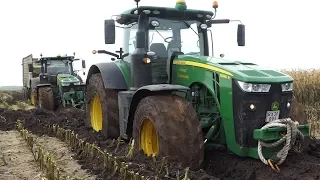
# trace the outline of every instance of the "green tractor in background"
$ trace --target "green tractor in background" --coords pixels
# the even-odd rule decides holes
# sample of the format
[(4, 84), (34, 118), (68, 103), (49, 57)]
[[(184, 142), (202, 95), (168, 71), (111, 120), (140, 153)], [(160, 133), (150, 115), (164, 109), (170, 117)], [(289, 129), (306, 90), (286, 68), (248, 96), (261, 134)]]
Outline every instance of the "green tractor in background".
[[(59, 55), (55, 57), (42, 57), (41, 53), (41, 58), (35, 61), (40, 67), (40, 72), (38, 77), (34, 77), (30, 79), (30, 95), (31, 103), (36, 106), (50, 110), (55, 110), (61, 103), (63, 107), (70, 107), (83, 108), (85, 94), (85, 89), (86, 85), (84, 84), (82, 79), (76, 72), (73, 68), (73, 62), (80, 59), (74, 59), (74, 56), (61, 56)], [(34, 63), (28, 65), (29, 72), (34, 72)], [(85, 62), (86, 61), (82, 60), (82, 68), (85, 69)]]
[[(116, 20), (105, 20), (105, 44), (115, 44), (115, 22), (123, 26), (123, 34), (119, 35), (124, 37), (120, 50), (115, 53), (103, 50), (93, 50), (93, 54), (100, 53), (114, 56), (111, 62), (98, 63), (91, 66), (88, 72), (86, 98), (86, 125), (108, 138), (115, 138), (119, 136), (125, 139), (133, 138), (138, 149), (142, 150), (147, 155), (168, 155), (172, 157), (178, 157), (183, 164), (192, 168), (198, 168), (203, 161), (205, 148), (224, 146), (229, 150), (239, 156), (256, 158), (273, 167), (283, 162), (287, 154), (283, 150), (283, 143), (288, 149), (302, 141), (304, 137), (309, 135), (309, 124), (299, 124), (291, 120), (289, 116), (293, 99), (293, 80), (290, 76), (274, 70), (265, 68), (250, 62), (236, 62), (209, 56), (209, 29), (212, 25), (232, 22), (228, 19), (214, 19), (216, 14), (217, 2), (213, 4), (214, 12), (188, 9), (184, 1), (179, 0), (175, 8), (146, 6), (138, 6), (139, 0), (135, 0), (137, 4), (137, 8), (130, 9), (117, 16)], [(238, 46), (245, 46), (245, 28), (244, 24), (238, 24), (237, 38)], [(275, 142), (267, 148), (261, 149), (266, 143)], [(280, 149), (283, 154), (275, 155)]]

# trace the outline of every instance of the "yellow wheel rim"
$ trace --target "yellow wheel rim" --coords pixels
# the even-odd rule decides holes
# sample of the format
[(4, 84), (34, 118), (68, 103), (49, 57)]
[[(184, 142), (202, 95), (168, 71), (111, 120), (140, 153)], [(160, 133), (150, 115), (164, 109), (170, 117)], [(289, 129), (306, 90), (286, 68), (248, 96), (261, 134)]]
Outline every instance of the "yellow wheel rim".
[(102, 130), (102, 109), (100, 99), (98, 95), (96, 93), (91, 101), (90, 106), (90, 113), (91, 125), (94, 130), (98, 132), (98, 131)]
[(154, 155), (152, 154), (158, 155), (159, 153), (159, 146), (157, 133), (151, 120), (149, 119), (144, 119), (141, 125), (140, 138), (140, 149), (142, 149), (147, 156)]
[(34, 90), (31, 90), (30, 95), (31, 104), (34, 105), (35, 105), (35, 95), (33, 91)]

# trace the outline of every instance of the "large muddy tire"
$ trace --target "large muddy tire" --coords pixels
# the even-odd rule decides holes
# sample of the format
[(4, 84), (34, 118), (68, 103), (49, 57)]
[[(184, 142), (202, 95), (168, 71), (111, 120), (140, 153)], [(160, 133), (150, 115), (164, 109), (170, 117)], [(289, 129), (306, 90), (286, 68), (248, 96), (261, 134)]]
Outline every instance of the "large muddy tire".
[(177, 158), (184, 166), (188, 166), (192, 169), (198, 169), (202, 163), (204, 155), (204, 139), (197, 114), (191, 104), (181, 97), (170, 95), (159, 95), (155, 96), (149, 96), (141, 100), (135, 113), (133, 127), (133, 137), (137, 143), (139, 149), (142, 149), (147, 156), (154, 154), (164, 156), (169, 156), (172, 158)]
[(54, 98), (53, 92), (51, 87), (40, 87), (39, 90), (39, 107), (42, 108), (53, 111), (54, 109), (55, 111), (55, 107)]
[(106, 138), (116, 138), (120, 136), (119, 127), (119, 119), (118, 96), (118, 91), (111, 89), (105, 89), (102, 77), (100, 73), (96, 74), (93, 74), (89, 80), (89, 83), (87, 87), (86, 98), (87, 103), (86, 104), (86, 123), (85, 121), (87, 127), (91, 127), (97, 132), (101, 131), (101, 134)]
[(30, 91), (29, 95), (30, 95), (29, 99), (30, 97), (30, 104), (34, 106), (38, 107), (39, 104), (38, 99), (37, 92), (36, 88), (31, 88)]

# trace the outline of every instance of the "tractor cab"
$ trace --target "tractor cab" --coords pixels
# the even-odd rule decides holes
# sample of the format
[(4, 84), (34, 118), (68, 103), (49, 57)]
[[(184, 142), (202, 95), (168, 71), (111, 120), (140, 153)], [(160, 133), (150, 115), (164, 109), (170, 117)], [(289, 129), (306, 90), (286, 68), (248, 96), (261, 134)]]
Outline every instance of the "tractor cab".
[[(36, 62), (39, 63), (41, 67), (40, 78), (40, 82), (43, 83), (47, 83), (57, 87), (58, 83), (58, 78), (63, 79), (68, 77), (77, 76), (74, 72), (73, 63), (75, 61), (80, 59), (74, 59), (74, 56), (61, 56), (59, 55), (55, 57), (42, 57), (42, 55), (41, 54), (41, 58)], [(75, 85), (81, 84), (80, 83), (78, 79)], [(84, 67), (84, 59), (82, 63)]]
[[(172, 8), (168, 7), (140, 6), (136, 8), (130, 9), (116, 16), (116, 19), (105, 20), (105, 44), (114, 44), (116, 39), (115, 35), (116, 23), (125, 27), (123, 31), (123, 41), (120, 50), (116, 52), (121, 54), (119, 55), (99, 49), (98, 53), (105, 53), (116, 57), (123, 60), (131, 65), (131, 74), (139, 73), (144, 77), (151, 77), (138, 80), (137, 87), (150, 84), (170, 84), (172, 81), (172, 62), (178, 55), (201, 56), (209, 56), (209, 49), (208, 38), (212, 38), (208, 32), (208, 28), (214, 24), (229, 23), (230, 19), (213, 19), (216, 13), (217, 3), (213, 3), (214, 12), (210, 11), (187, 9), (184, 1), (177, 1), (176, 7)], [(244, 46), (245, 43), (244, 24), (238, 24), (238, 46)], [(139, 64), (143, 58), (143, 65)], [(150, 72), (153, 76), (149, 76)], [(97, 52), (94, 50), (94, 54)], [(150, 64), (149, 66), (145, 64)]]
[[(203, 45), (206, 38), (204, 33), (202, 29), (200, 28), (201, 22), (195, 17), (192, 18), (192, 13), (190, 18), (183, 18), (161, 17), (150, 17), (146, 26), (146, 31), (149, 36), (146, 36), (147, 52), (151, 53), (150, 61), (152, 65), (152, 83), (154, 84), (169, 83), (170, 71), (170, 63), (175, 55), (179, 54), (183, 54), (188, 55), (188, 54), (197, 55), (204, 55), (207, 53)], [(123, 47), (125, 52), (132, 54), (136, 48), (136, 34), (139, 29), (137, 23), (129, 29), (125, 30), (125, 39)], [(129, 56), (124, 59), (130, 61)]]

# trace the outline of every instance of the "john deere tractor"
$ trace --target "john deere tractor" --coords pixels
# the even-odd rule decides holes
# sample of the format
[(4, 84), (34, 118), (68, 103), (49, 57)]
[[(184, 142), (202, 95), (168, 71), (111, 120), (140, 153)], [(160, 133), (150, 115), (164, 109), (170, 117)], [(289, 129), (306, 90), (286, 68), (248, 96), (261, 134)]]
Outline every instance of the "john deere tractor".
[[(80, 76), (76, 74), (73, 68), (73, 62), (80, 59), (74, 59), (74, 56), (61, 56), (59, 55), (55, 57), (42, 57), (42, 53), (40, 58), (36, 62), (40, 67), (40, 72), (38, 77), (34, 77), (30, 79), (30, 95), (33, 105), (50, 110), (55, 110), (61, 103), (65, 107), (74, 107), (81, 108), (84, 103), (84, 99), (85, 85), (82, 80)], [(29, 64), (28, 66), (29, 72), (34, 72), (34, 64)], [(83, 59), (82, 64), (82, 68), (85, 68), (85, 62)]]
[[(268, 165), (281, 164), (286, 155), (286, 150), (291, 148), (309, 134), (308, 124), (300, 124), (289, 118), (293, 96), (293, 79), (289, 76), (280, 72), (262, 67), (254, 63), (234, 61), (210, 56), (209, 40), (211, 39), (209, 28), (217, 24), (234, 22), (228, 19), (215, 19), (218, 2), (213, 3), (214, 12), (201, 10), (189, 9), (184, 1), (179, 0), (174, 8), (166, 7), (138, 6), (139, 0), (134, 0), (138, 3), (136, 8), (129, 9), (118, 15), (113, 19), (105, 20), (105, 44), (115, 44), (116, 40), (116, 22), (118, 27), (122, 26), (123, 34), (118, 34), (117, 37), (123, 37), (123, 42), (119, 51), (113, 52), (102, 50), (93, 50), (93, 54), (99, 53), (113, 56), (112, 61), (94, 64), (90, 67), (87, 78), (86, 107), (86, 125), (108, 138), (115, 138), (119, 136), (125, 139), (133, 138), (135, 145), (147, 155), (168, 155), (172, 157), (178, 157), (183, 164), (192, 168), (197, 168), (203, 161), (205, 148), (223, 146), (238, 156), (250, 157), (260, 159)], [(244, 24), (238, 24), (237, 35), (238, 46), (245, 46), (245, 28)], [(280, 150), (284, 155), (275, 154)], [(269, 148), (261, 148), (267, 144)], [(285, 141), (287, 148), (283, 149)]]

